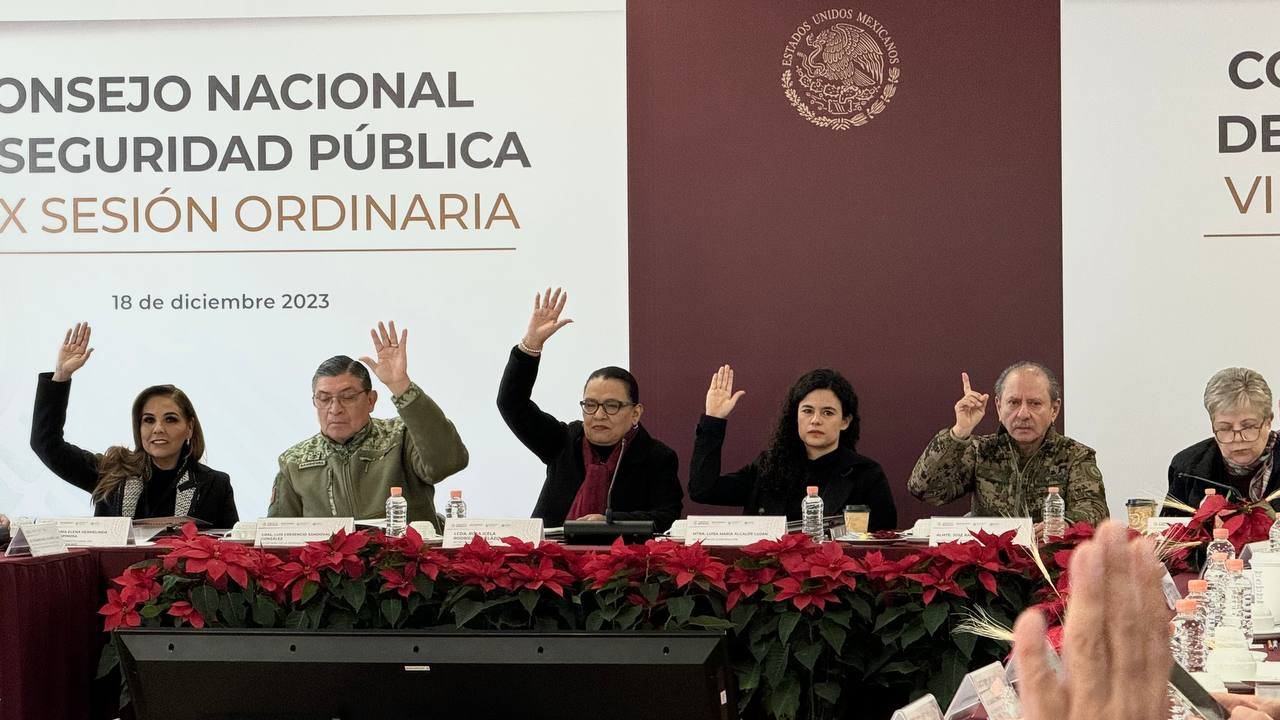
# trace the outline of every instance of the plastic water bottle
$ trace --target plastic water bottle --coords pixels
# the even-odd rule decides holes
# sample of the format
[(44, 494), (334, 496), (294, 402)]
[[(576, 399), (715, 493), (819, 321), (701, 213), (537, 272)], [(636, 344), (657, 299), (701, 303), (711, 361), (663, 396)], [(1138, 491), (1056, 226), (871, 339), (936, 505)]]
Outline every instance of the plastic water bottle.
[(1197, 604), (1196, 609), (1196, 615), (1200, 620), (1207, 634), (1209, 630), (1208, 613), (1209, 605), (1208, 582), (1202, 579), (1193, 579), (1188, 582), (1188, 592), (1185, 599), (1195, 600)]
[(1207, 594), (1209, 603), (1206, 615), (1207, 621), (1206, 632), (1211, 633), (1218, 627), (1224, 614), (1228, 576), (1225, 564), (1226, 556), (1220, 552), (1210, 557), (1204, 568), (1203, 578), (1208, 584)]
[(1216, 489), (1212, 488), (1206, 488), (1204, 491), (1204, 495), (1200, 504), (1199, 507), (1202, 507), (1207, 500), (1212, 496), (1216, 495)]
[(1252, 644), (1253, 639), (1252, 610), (1254, 595), (1252, 581), (1243, 573), (1243, 559), (1230, 559), (1225, 562), (1229, 576), (1229, 585), (1231, 596), (1229, 607), (1240, 618), (1240, 627), (1248, 644)]
[(450, 490), (450, 499), (447, 504), (445, 510), (446, 520), (451, 519), (461, 519), (466, 517), (467, 509), (466, 503), (462, 499), (462, 490)]
[(1043, 534), (1045, 543), (1050, 542), (1050, 538), (1062, 538), (1065, 534), (1066, 527), (1065, 520), (1065, 502), (1059, 493), (1059, 487), (1051, 486), (1045, 499), (1043, 511)]
[(390, 495), (386, 503), (386, 532), (387, 536), (399, 537), (405, 535), (407, 524), (407, 502), (402, 496), (402, 487), (391, 487)]
[(818, 494), (818, 487), (809, 485), (806, 489), (806, 496), (802, 502), (802, 531), (813, 539), (817, 543), (822, 543), (824, 536), (823, 518), (824, 514), (824, 504), (822, 499)]
[(1204, 626), (1196, 612), (1197, 604), (1195, 600), (1185, 598), (1176, 602), (1177, 617), (1172, 621), (1175, 629), (1172, 644), (1175, 660), (1188, 672), (1204, 672), (1206, 655), (1204, 642), (1205, 634)]
[(1280, 553), (1280, 515), (1277, 515), (1276, 521), (1272, 525), (1269, 531), (1269, 537), (1270, 551), (1273, 553)]
[(1213, 530), (1213, 539), (1208, 545), (1206, 549), (1206, 557), (1211, 557), (1214, 553), (1221, 552), (1226, 553), (1226, 559), (1230, 560), (1236, 557), (1236, 553), (1234, 547), (1228, 539), (1230, 531), (1225, 528), (1217, 528)]

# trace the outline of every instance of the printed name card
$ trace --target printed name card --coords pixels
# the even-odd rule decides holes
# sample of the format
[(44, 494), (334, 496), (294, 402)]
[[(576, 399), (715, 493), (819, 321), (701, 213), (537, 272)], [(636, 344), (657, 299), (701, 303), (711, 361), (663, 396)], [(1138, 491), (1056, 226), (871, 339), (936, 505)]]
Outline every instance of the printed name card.
[(522, 541), (537, 544), (543, 539), (543, 524), (541, 518), (456, 518), (446, 520), (443, 547), (447, 549), (462, 547), (478, 535), (491, 545), (503, 545), (502, 538), (514, 537)]
[(895, 712), (890, 720), (943, 720), (943, 715), (935, 697), (931, 694), (927, 694)]
[(1006, 679), (1004, 667), (998, 661), (971, 672), (964, 677), (945, 715), (946, 720), (970, 716), (973, 708), (981, 706), (990, 720), (1017, 720), (1023, 715), (1020, 702), (1015, 692)]
[(1188, 518), (1184, 517), (1152, 517), (1147, 519), (1146, 534), (1162, 535), (1169, 527), (1178, 526), (1185, 528)]
[(256, 535), (255, 546), (265, 548), (277, 548), (301, 546), (308, 542), (326, 541), (341, 529), (349, 533), (354, 532), (354, 517), (335, 517), (333, 518), (261, 518), (256, 521)]
[(690, 545), (700, 542), (705, 546), (733, 547), (749, 545), (760, 540), (776, 540), (786, 534), (786, 516), (689, 516), (686, 525), (685, 544)]
[(122, 547), (128, 545), (132, 534), (132, 519), (128, 517), (56, 517), (54, 518), (42, 518), (40, 522), (56, 523), (63, 540), (68, 547)]
[(58, 525), (52, 522), (27, 522), (17, 528), (5, 553), (6, 558), (29, 554), (33, 557), (38, 557), (68, 552), (67, 546), (61, 535)]
[(935, 517), (930, 520), (929, 546), (936, 546), (943, 543), (955, 541), (966, 542), (975, 541), (972, 532), (982, 531), (996, 535), (1000, 535), (1011, 530), (1017, 531), (1013, 542), (1032, 547), (1035, 541), (1033, 525), (1029, 517)]

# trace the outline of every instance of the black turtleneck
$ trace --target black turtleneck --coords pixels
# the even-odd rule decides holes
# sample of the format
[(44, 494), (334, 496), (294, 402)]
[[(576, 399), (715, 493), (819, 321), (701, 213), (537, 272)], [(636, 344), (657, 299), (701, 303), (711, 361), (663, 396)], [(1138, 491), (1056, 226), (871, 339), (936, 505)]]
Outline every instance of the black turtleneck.
[(159, 468), (152, 462), (150, 468), (150, 477), (146, 482), (134, 514), (134, 518), (165, 517), (174, 515), (176, 496), (176, 484), (186, 464), (185, 458), (172, 469), (167, 470)]

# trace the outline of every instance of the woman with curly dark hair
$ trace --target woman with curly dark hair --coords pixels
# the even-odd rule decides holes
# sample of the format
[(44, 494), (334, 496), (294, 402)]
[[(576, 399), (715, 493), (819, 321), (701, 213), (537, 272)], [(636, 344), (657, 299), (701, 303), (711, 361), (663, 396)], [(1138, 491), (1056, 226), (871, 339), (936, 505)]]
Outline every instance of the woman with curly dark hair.
[(705, 412), (697, 427), (689, 480), (689, 498), (705, 504), (742, 506), (745, 514), (784, 515), (790, 520), (799, 520), (807, 486), (817, 486), (828, 514), (836, 514), (848, 505), (867, 505), (870, 509), (869, 531), (892, 529), (897, 525), (896, 509), (885, 474), (878, 463), (855, 452), (859, 433), (858, 398), (851, 385), (839, 372), (823, 367), (801, 375), (788, 391), (771, 444), (756, 460), (735, 472), (721, 475), (721, 454), (728, 417), (745, 391), (733, 391), (733, 369), (725, 364), (713, 376), (706, 397)]

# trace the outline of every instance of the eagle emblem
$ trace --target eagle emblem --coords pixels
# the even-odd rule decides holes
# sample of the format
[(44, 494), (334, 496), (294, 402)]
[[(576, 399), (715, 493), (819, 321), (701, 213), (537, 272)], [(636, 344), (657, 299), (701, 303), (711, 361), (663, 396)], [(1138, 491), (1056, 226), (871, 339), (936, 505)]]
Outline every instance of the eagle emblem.
[(847, 10), (831, 10), (815, 15), (799, 27), (784, 51), (784, 71), (782, 81), (787, 98), (800, 114), (813, 124), (839, 130), (862, 125), (884, 110), (895, 93), (900, 75), (897, 47), (878, 21), (864, 13)]

